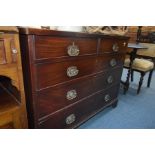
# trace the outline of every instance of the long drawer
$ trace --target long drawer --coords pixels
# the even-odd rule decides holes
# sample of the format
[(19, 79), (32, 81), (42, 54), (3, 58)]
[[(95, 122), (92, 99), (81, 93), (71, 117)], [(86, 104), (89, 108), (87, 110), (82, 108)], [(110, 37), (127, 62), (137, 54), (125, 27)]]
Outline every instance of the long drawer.
[(101, 109), (110, 104), (117, 102), (117, 99), (118, 85), (116, 85), (104, 91), (99, 92), (99, 93), (88, 98), (71, 106), (68, 108), (66, 108), (61, 111), (56, 113), (45, 119), (40, 121), (38, 125), (39, 128), (72, 128), (81, 123), (85, 120), (87, 119)]
[(79, 59), (67, 61), (68, 60), (57, 63), (52, 63), (40, 64), (36, 64), (35, 70), (36, 89), (38, 90), (51, 86), (68, 81), (93, 74), (118, 66), (122, 66), (123, 62), (123, 58), (122, 55), (114, 54), (112, 55), (105, 55), (98, 57), (91, 57), (83, 59)]
[(91, 55), (97, 53), (98, 38), (86, 38), (68, 37), (69, 38), (63, 37), (56, 37), (40, 36), (36, 36), (35, 39), (35, 49), (36, 47), (35, 54), (35, 59), (44, 59), (53, 58), (70, 57), (74, 56)]
[(82, 78), (63, 84), (47, 89), (37, 92), (37, 100), (38, 112), (39, 118), (41, 118), (54, 112), (59, 110), (76, 102), (98, 91), (103, 90), (119, 82), (122, 70), (122, 68), (120, 67), (115, 69), (86, 78)]

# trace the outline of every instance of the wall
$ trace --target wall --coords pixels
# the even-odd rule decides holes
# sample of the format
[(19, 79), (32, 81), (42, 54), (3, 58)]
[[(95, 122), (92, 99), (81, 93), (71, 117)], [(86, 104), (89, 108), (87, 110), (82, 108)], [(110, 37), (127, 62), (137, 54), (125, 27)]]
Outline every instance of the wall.
[[(138, 27), (139, 26), (130, 26), (128, 27), (128, 31), (127, 35), (130, 37), (131, 37), (129, 42), (136, 42), (137, 33)], [(155, 26), (143, 26), (141, 30), (142, 30), (142, 34), (144, 35), (148, 33), (149, 32), (155, 32)]]

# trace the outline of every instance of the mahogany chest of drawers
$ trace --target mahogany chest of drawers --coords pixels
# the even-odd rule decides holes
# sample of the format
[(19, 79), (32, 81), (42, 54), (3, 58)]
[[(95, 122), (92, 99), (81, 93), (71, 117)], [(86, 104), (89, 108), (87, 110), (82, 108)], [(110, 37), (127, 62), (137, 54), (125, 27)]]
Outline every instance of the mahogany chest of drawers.
[(81, 33), (57, 31), (38, 29), (19, 28), (20, 36), (20, 42), (22, 54), (22, 62), (23, 62), (25, 85), (29, 123), (30, 128), (75, 128), (88, 119), (106, 107), (112, 105), (117, 106), (119, 86), (122, 72), (124, 58), (126, 51), (128, 41), (128, 37)]

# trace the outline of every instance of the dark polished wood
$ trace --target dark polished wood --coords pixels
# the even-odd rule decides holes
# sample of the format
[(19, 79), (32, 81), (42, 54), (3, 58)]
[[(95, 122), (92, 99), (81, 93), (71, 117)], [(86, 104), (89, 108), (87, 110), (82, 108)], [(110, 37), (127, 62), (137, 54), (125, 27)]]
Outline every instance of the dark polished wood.
[(68, 47), (74, 44), (75, 46), (78, 45), (79, 51), (79, 56), (84, 55), (92, 55), (96, 53), (97, 51), (97, 46), (98, 40), (95, 38), (81, 38), (71, 37), (67, 38), (61, 37), (54, 37), (40, 36), (36, 36), (35, 41), (36, 46), (36, 50), (35, 59), (39, 59), (56, 58), (69, 57), (68, 52), (67, 54), (68, 48)]
[[(117, 64), (115, 65), (119, 66), (123, 64), (122, 57), (122, 55), (115, 54), (113, 55), (106, 55), (98, 57), (89, 57), (82, 59), (77, 59), (68, 61), (64, 61), (60, 63), (51, 63), (37, 64), (35, 69), (36, 87), (37, 90), (61, 83), (82, 77), (92, 75), (99, 72), (106, 70), (104, 69), (108, 69), (112, 68), (110, 65), (110, 61), (113, 59), (115, 59)], [(72, 77), (67, 76), (67, 72), (68, 68), (72, 67), (73, 66), (77, 67), (78, 73), (78, 74)]]
[[(94, 95), (89, 96), (85, 99), (81, 101), (75, 103), (69, 107), (61, 110), (61, 111), (55, 113), (47, 118), (44, 118), (44, 120), (40, 120), (39, 124), (39, 128), (59, 128), (57, 129), (64, 128), (73, 128), (77, 127), (80, 123), (85, 121), (86, 120), (92, 115), (104, 107), (105, 107), (113, 103), (113, 102), (117, 102), (117, 95), (119, 86), (117, 85), (113, 87), (111, 87), (105, 91), (102, 91), (98, 92)], [(69, 124), (66, 123), (66, 118), (71, 115), (73, 115), (75, 116), (75, 120), (73, 123)], [(110, 94), (110, 99), (106, 103), (105, 99), (105, 95), (108, 95), (106, 94)]]
[(103, 53), (107, 53), (108, 52), (109, 53), (116, 52), (118, 51), (114, 51), (113, 49), (113, 45), (115, 45), (115, 44), (119, 47), (118, 52), (119, 52), (123, 52), (123, 54), (126, 49), (127, 44), (126, 41), (122, 40), (119, 40), (114, 38), (112, 39), (108, 38), (106, 39), (101, 39), (101, 42), (99, 52)]
[[(76, 127), (106, 107), (112, 105), (114, 108), (117, 104), (117, 98), (120, 80), (123, 66), (124, 58), (126, 51), (126, 45), (128, 42), (129, 37), (119, 36), (113, 36), (97, 34), (80, 33), (35, 29), (29, 29), (19, 28), (22, 53), (25, 82), (27, 105), (29, 116), (29, 128), (74, 128)], [(78, 50), (72, 51), (76, 56), (68, 54), (68, 47), (74, 45)], [(118, 50), (113, 52), (113, 44), (117, 44), (116, 49)], [(106, 48), (107, 39), (109, 44)]]
[[(70, 82), (53, 87), (48, 88), (41, 91), (38, 91), (37, 96), (38, 104), (38, 108), (39, 118), (40, 118), (55, 112), (78, 101), (98, 91), (106, 89), (108, 87), (109, 87), (114, 84), (117, 84), (120, 78), (121, 77), (117, 75), (121, 75), (122, 69), (120, 66), (119, 68), (104, 72), (97, 75), (92, 76), (78, 79)], [(67, 99), (67, 92), (74, 90), (75, 90), (77, 94), (77, 95), (74, 99), (70, 100)], [(108, 81), (112, 76), (112, 81)], [(115, 72), (112, 71), (116, 70), (115, 71)]]

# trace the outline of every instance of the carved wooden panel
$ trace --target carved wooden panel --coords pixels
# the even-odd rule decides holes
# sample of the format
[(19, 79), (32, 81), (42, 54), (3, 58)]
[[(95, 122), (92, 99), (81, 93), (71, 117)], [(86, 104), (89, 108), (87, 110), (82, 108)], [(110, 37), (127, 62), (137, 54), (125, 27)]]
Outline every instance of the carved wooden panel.
[(6, 62), (6, 57), (4, 44), (4, 40), (0, 39), (0, 64), (5, 64)]
[(13, 63), (17, 62), (17, 54), (18, 52), (15, 45), (15, 41), (13, 37), (10, 41), (10, 45), (11, 53), (12, 61)]
[(5, 64), (16, 63), (17, 61), (17, 56), (18, 52), (16, 48), (14, 36), (12, 35), (6, 34), (2, 34), (0, 37), (0, 64)]

